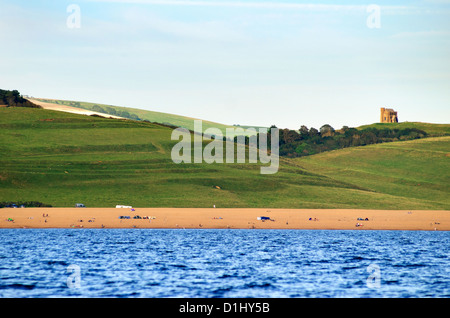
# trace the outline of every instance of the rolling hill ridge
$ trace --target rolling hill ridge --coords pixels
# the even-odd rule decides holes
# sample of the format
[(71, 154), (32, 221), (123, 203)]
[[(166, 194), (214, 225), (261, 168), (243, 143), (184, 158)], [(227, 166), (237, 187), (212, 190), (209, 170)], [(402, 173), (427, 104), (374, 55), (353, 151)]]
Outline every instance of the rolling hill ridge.
[[(95, 103), (75, 101), (40, 98), (29, 99), (34, 103), (42, 105), (50, 104), (83, 109), (94, 112), (98, 114), (104, 114), (105, 117), (113, 116), (135, 120), (147, 121), (172, 126), (181, 127), (193, 131), (194, 129), (194, 121), (196, 118), (189, 117), (173, 114), (160, 112), (128, 107), (110, 105)], [(225, 128), (236, 128), (233, 126), (214, 122), (202, 119), (203, 127), (204, 129), (211, 128), (219, 128), (225, 135)], [(250, 127), (252, 126), (244, 126), (244, 128)]]

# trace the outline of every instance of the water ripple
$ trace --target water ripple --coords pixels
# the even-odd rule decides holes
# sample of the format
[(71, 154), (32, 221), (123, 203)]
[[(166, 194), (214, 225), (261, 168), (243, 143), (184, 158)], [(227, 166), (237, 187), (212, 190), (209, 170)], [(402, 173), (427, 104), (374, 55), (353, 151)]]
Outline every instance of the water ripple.
[(450, 297), (449, 258), (450, 234), (446, 232), (273, 230), (193, 230), (85, 229), (81, 230), (65, 229), (1, 229), (0, 234), (0, 297), (264, 297)]

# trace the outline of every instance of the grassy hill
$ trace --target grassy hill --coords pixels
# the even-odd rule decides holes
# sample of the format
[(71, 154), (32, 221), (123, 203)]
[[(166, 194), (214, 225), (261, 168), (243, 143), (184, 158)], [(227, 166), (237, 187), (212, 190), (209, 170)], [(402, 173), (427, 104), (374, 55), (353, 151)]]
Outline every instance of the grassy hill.
[(139, 121), (108, 119), (40, 109), (18, 108), (0, 108), (0, 201), (37, 201), (56, 206), (73, 206), (77, 203), (83, 203), (91, 207), (105, 207), (123, 204), (141, 207), (210, 207), (214, 204), (218, 207), (311, 208), (424, 209), (450, 209), (449, 169), (450, 137), (440, 137), (344, 149), (296, 159), (281, 158), (279, 173), (272, 175), (261, 175), (259, 164), (174, 164), (169, 156), (175, 142), (170, 140), (172, 129), (156, 124)]
[[(129, 119), (146, 121), (186, 128), (192, 131), (194, 130), (194, 118), (173, 114), (126, 107), (101, 104), (95, 103), (75, 101), (61, 100), (37, 98), (35, 99), (39, 101), (56, 104), (81, 108), (88, 110), (107, 114), (120, 116)], [(212, 127), (221, 129), (225, 135), (226, 128), (235, 128), (234, 126), (213, 122), (206, 120), (202, 120), (203, 129), (211, 128)], [(249, 126), (242, 126), (243, 129), (251, 127)]]
[(450, 124), (435, 124), (419, 122), (402, 122), (398, 123), (376, 123), (369, 125), (364, 125), (356, 128), (360, 130), (369, 128), (384, 129), (397, 129), (401, 130), (404, 129), (413, 128), (425, 131), (429, 136), (446, 136), (450, 135)]
[(409, 199), (412, 205), (426, 201), (433, 205), (450, 206), (450, 136), (445, 137), (426, 138), (410, 141), (385, 143), (362, 147), (349, 148), (327, 152), (308, 157), (304, 157), (297, 161), (303, 168), (339, 181), (358, 185), (376, 192), (390, 195), (392, 205), (396, 206), (398, 197)]

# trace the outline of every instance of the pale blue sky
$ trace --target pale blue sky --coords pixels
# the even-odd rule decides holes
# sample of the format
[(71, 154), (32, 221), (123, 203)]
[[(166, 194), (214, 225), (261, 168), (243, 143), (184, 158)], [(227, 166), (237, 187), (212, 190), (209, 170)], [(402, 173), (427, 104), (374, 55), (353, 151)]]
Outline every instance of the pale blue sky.
[[(302, 124), (318, 128), (327, 123), (336, 128), (366, 124), (379, 121), (379, 107), (392, 107), (398, 111), (400, 121), (421, 121), (450, 124), (450, 1), (441, 0), (403, 1), (319, 1), (205, 0), (199, 1), (167, 0), (105, 0), (87, 1), (1, 0), (0, 5), (0, 88), (20, 90), (24, 94), (41, 97), (87, 101), (140, 108), (189, 116), (230, 124), (275, 125), (281, 128), (298, 129)], [(81, 28), (71, 28), (67, 26), (69, 4), (77, 4), (81, 11)], [(367, 18), (372, 14), (366, 10), (369, 4), (380, 5), (380, 28), (368, 28)]]

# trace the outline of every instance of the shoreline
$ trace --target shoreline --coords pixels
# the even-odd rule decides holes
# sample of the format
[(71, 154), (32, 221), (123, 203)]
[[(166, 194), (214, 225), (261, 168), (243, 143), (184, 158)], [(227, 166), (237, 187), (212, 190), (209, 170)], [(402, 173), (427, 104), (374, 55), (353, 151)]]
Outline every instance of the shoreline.
[(379, 210), (357, 209), (272, 209), (250, 208), (107, 208), (0, 208), (0, 228), (127, 228), (156, 229), (283, 229), (351, 230), (407, 230), (450, 231), (450, 211), (446, 210)]

